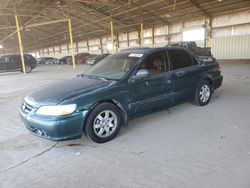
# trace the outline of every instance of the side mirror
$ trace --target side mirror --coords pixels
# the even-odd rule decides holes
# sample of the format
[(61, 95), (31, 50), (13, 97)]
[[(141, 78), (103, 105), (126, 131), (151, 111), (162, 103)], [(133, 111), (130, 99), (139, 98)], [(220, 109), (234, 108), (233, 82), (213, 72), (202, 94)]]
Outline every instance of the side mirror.
[(134, 77), (136, 79), (140, 79), (149, 77), (149, 71), (146, 69), (139, 69)]

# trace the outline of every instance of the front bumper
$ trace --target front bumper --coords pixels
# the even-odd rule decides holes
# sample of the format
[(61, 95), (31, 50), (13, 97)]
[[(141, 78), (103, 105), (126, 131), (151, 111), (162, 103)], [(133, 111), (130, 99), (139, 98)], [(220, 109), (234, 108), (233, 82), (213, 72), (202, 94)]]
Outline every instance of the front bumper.
[(32, 113), (27, 113), (21, 109), (19, 111), (20, 116), (22, 120), (27, 128), (31, 133), (40, 137), (46, 138), (50, 140), (57, 141), (79, 138), (81, 135), (83, 130), (83, 126), (85, 121), (86, 115), (86, 111), (82, 112), (76, 112), (72, 114), (65, 116), (57, 117), (39, 116), (31, 112)]

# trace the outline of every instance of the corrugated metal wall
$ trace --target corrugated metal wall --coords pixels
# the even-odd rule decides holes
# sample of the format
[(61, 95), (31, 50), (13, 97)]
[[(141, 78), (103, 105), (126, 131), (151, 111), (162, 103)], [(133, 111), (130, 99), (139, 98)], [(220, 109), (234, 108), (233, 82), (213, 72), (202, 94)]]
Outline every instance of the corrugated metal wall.
[(235, 36), (217, 37), (213, 38), (212, 47), (212, 52), (214, 56), (218, 59), (250, 59), (250, 35), (237, 35), (239, 36)]

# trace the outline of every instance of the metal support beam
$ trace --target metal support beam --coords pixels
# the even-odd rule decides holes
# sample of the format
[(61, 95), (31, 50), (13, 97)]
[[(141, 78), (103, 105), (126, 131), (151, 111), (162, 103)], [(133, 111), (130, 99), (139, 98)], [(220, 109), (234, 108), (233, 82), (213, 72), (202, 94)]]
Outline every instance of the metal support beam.
[(131, 46), (130, 45), (129, 40), (129, 32), (127, 32), (126, 35), (127, 43), (127, 47)]
[(100, 39), (100, 46), (101, 54), (103, 54), (103, 47), (102, 38), (100, 37), (99, 41)]
[(26, 74), (25, 62), (24, 61), (23, 51), (22, 40), (20, 30), (18, 17), (16, 14), (15, 16), (16, 27), (17, 31), (19, 44), (21, 59), (23, 74)]
[(140, 28), (140, 45), (143, 46), (144, 46), (144, 26), (142, 22), (141, 21)]
[(189, 0), (192, 4), (194, 6), (199, 10), (206, 16), (210, 16), (210, 14), (199, 5), (196, 1), (197, 0)]
[(67, 22), (69, 20), (65, 19), (60, 19), (58, 20), (46, 21), (46, 22), (31, 24), (24, 27), (27, 28), (31, 28), (41, 26), (52, 24), (63, 22)]
[(119, 35), (116, 35), (116, 53), (120, 47), (119, 39)]
[(76, 52), (79, 52), (79, 46), (77, 41), (76, 44)]
[[(88, 4), (83, 2), (79, 2), (80, 4), (80, 6), (78, 6), (82, 9), (85, 9), (85, 11), (90, 11), (97, 15), (98, 16), (102, 18), (106, 18), (104, 17), (108, 18), (111, 16), (109, 15), (108, 15), (98, 10), (92, 6)], [(113, 17), (112, 20), (118, 24), (122, 26), (126, 26), (127, 25), (121, 22), (123, 21), (120, 21), (120, 20)], [(113, 1), (112, 4), (114, 3)]]
[(155, 37), (154, 32), (155, 34), (155, 28), (153, 26), (152, 31), (152, 47), (154, 47), (155, 41)]
[(170, 31), (171, 25), (168, 24), (167, 27), (167, 39), (169, 45), (171, 42), (171, 36)]
[(110, 24), (111, 35), (112, 45), (112, 53), (116, 52), (115, 51), (115, 49), (114, 36), (113, 23), (113, 22), (111, 19)]
[[(32, 24), (24, 26), (25, 27), (21, 26), (21, 28), (19, 25), (19, 29), (20, 31), (24, 29), (25, 28), (31, 28), (45, 25), (57, 23), (61, 22), (65, 22), (68, 20), (66, 19), (61, 19), (57, 20), (49, 21), (45, 22)], [(11, 33), (4, 38), (0, 41), (1, 43), (3, 42), (17, 33), (17, 31), (15, 31)]]
[(75, 70), (75, 65), (76, 67), (75, 60), (75, 50), (73, 44), (73, 40), (72, 29), (71, 20), (69, 17), (68, 22), (69, 33), (70, 39), (71, 50), (72, 60), (73, 66), (73, 70)]
[(212, 47), (212, 17), (210, 17), (206, 19), (207, 34), (207, 41), (206, 46), (208, 47)]
[(91, 50), (89, 48), (89, 39), (87, 39), (86, 43), (87, 41), (87, 51)]

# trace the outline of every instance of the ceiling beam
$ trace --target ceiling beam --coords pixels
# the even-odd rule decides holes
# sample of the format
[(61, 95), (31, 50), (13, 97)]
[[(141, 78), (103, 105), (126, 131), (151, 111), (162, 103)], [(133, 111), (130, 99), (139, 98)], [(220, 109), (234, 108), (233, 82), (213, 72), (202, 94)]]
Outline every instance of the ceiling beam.
[(211, 15), (198, 4), (199, 3), (195, 1), (197, 0), (189, 0), (192, 4), (194, 6), (199, 10), (203, 12), (203, 14), (207, 17), (211, 17)]
[[(80, 22), (84, 24), (88, 23), (88, 21), (86, 19), (80, 18), (72, 13), (70, 13), (70, 16)], [(93, 26), (93, 27), (103, 30), (107, 29), (105, 28), (107, 27), (102, 27), (98, 25), (89, 23), (89, 25)]]
[(91, 4), (98, 4), (102, 5), (115, 6), (119, 6), (122, 4), (118, 4), (115, 2), (105, 2), (97, 0), (93, 1), (94, 0), (74, 0), (74, 2), (77, 2)]
[(94, 13), (100, 17), (104, 17), (111, 18), (112, 15), (112, 20), (120, 25), (124, 26), (126, 24), (122, 23), (119, 19), (114, 18), (114, 17), (111, 12), (111, 15), (108, 15), (100, 11), (89, 5), (88, 5), (85, 3), (80, 2), (79, 4), (82, 5), (78, 8), (84, 9), (86, 12), (86, 10)]

